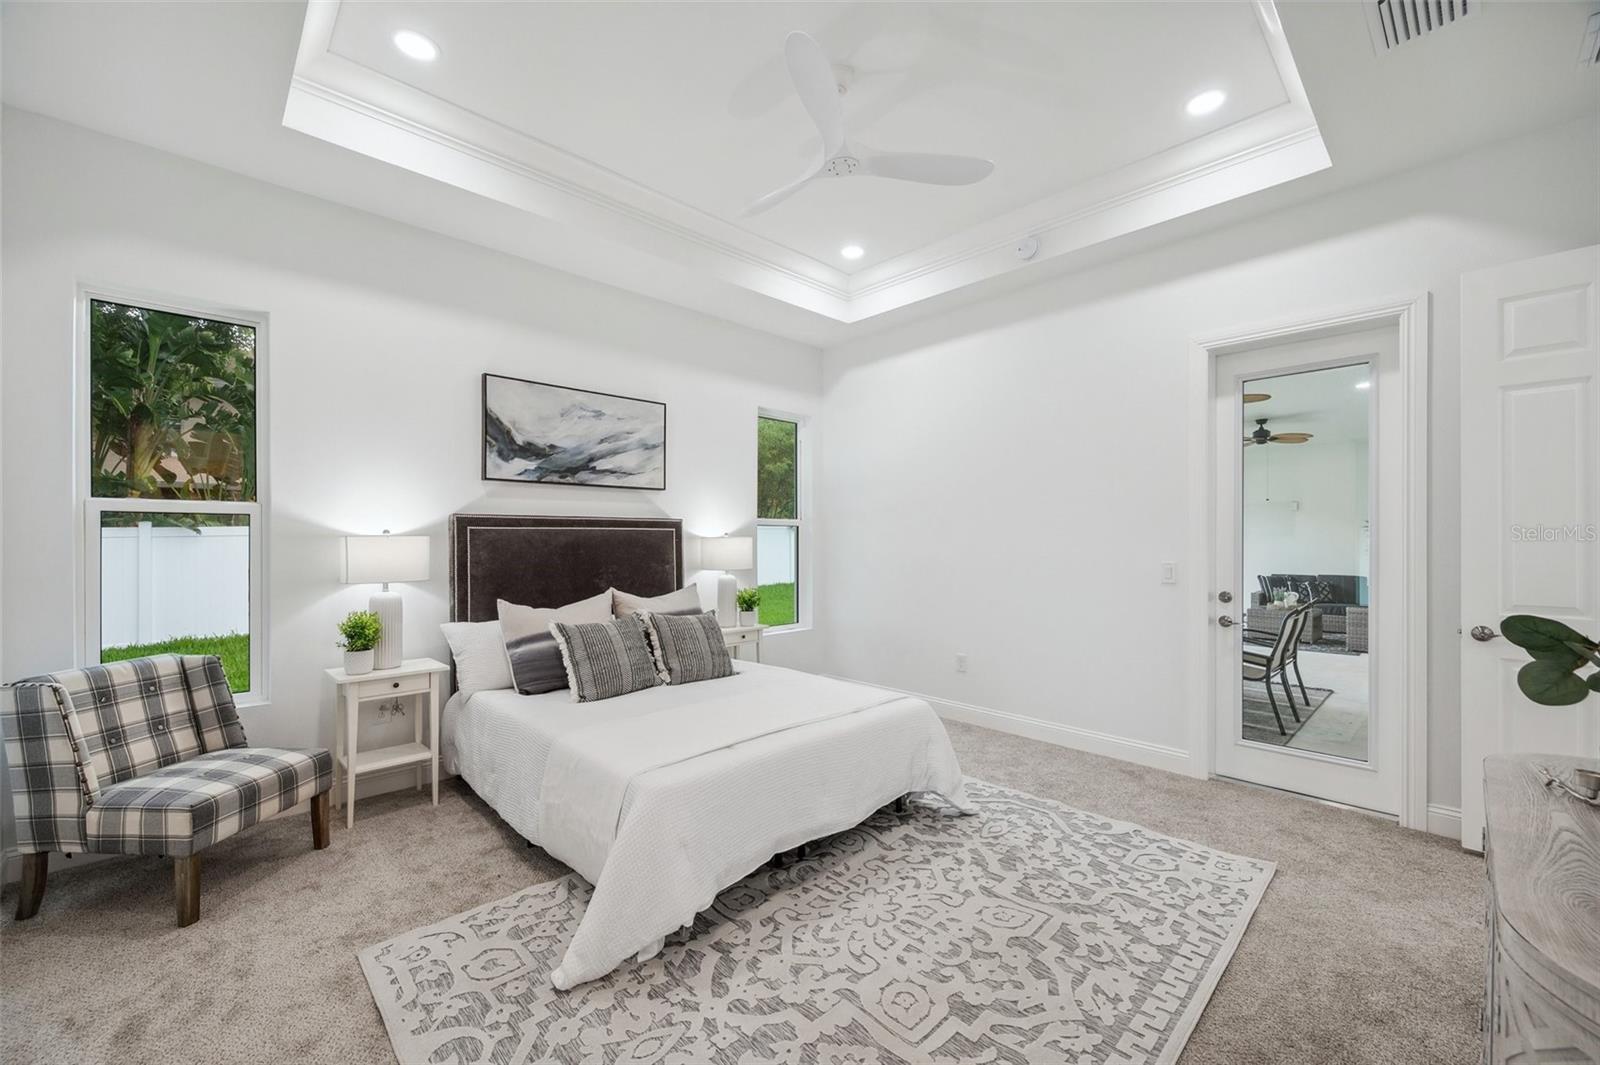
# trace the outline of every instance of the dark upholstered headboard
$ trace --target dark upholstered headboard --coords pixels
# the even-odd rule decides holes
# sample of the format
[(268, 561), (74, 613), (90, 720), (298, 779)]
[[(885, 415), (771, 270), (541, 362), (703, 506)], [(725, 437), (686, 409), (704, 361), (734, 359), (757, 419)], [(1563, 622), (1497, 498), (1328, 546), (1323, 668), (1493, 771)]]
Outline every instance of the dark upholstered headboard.
[(683, 582), (683, 527), (679, 519), (567, 517), (455, 514), (450, 519), (451, 621), (488, 621), (497, 618), (496, 598), (532, 607), (556, 607), (596, 595), (613, 587), (638, 595), (653, 596), (675, 591)]

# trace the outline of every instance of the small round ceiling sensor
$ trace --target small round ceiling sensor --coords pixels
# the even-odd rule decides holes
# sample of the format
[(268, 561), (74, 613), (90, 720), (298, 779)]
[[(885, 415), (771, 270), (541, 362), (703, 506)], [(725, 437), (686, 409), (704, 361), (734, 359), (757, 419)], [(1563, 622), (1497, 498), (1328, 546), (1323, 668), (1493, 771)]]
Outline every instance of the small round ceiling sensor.
[(1228, 96), (1222, 90), (1212, 89), (1201, 92), (1190, 99), (1186, 105), (1186, 109), (1189, 115), (1197, 117), (1206, 115), (1216, 111), (1222, 106)]
[(1028, 236), (1019, 240), (1014, 247), (1014, 253), (1019, 260), (1025, 261), (1033, 259), (1041, 246), (1037, 237)]
[(400, 52), (408, 57), (419, 61), (430, 62), (437, 58), (439, 50), (436, 44), (424, 35), (412, 30), (400, 30), (394, 34), (392, 39), (395, 46)]

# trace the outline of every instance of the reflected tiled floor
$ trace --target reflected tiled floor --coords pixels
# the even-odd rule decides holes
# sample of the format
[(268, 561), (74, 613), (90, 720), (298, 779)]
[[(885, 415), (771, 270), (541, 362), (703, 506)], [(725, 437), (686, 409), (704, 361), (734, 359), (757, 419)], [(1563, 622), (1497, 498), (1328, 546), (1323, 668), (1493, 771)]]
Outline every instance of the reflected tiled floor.
[(1299, 665), (1306, 685), (1332, 689), (1333, 693), (1289, 743), (1288, 747), (1364, 761), (1368, 759), (1369, 691), (1369, 671), (1371, 660), (1369, 655), (1345, 655), (1303, 650), (1299, 654)]

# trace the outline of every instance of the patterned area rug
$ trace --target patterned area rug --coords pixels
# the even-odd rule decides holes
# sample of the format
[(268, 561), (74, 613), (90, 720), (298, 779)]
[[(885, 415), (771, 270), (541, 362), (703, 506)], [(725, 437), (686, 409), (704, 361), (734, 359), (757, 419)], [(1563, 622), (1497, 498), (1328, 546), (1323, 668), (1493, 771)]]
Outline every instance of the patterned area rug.
[(968, 781), (978, 816), (949, 818), (926, 806), (902, 816), (882, 811), (863, 825), (815, 845), (809, 858), (783, 869), (764, 867), (727, 890), (656, 958), (563, 993), (548, 984), (591, 889), (571, 874), (362, 951), (359, 958), (401, 1063), (579, 1061), (674, 1063), (796, 1062), (805, 1065), (897, 1065), (914, 1062), (1174, 1063), (1229, 960), (1274, 871), (1270, 862), (1232, 856), (995, 785)]
[[(1333, 693), (1331, 689), (1307, 685), (1303, 697), (1299, 687), (1291, 682), (1291, 689), (1299, 722), (1295, 720), (1280, 685), (1275, 685), (1273, 692), (1286, 734), (1280, 733), (1264, 686), (1261, 682), (1245, 680), (1242, 684), (1242, 737), (1250, 741), (1282, 746), (1288, 744)], [(1310, 702), (1309, 709), (1306, 703), (1307, 696)]]

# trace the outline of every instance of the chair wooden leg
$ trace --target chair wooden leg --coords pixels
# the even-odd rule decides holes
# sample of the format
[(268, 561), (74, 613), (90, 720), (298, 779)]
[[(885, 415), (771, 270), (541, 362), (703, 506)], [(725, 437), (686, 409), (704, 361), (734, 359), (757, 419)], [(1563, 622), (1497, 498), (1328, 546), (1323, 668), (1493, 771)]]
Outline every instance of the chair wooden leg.
[(331, 792), (323, 792), (313, 797), (310, 804), (310, 814), (314, 849), (325, 849), (329, 844)]
[(894, 801), (893, 808), (893, 812), (898, 815), (903, 815), (910, 812), (910, 796), (909, 794), (901, 796)]
[(22, 863), (19, 887), (19, 898), (16, 913), (16, 920), (20, 921), (29, 919), (36, 915), (41, 904), (45, 889), (48, 864), (48, 852), (22, 854)]
[(174, 881), (177, 921), (179, 928), (191, 925), (200, 918), (200, 858), (197, 854), (174, 859)]

